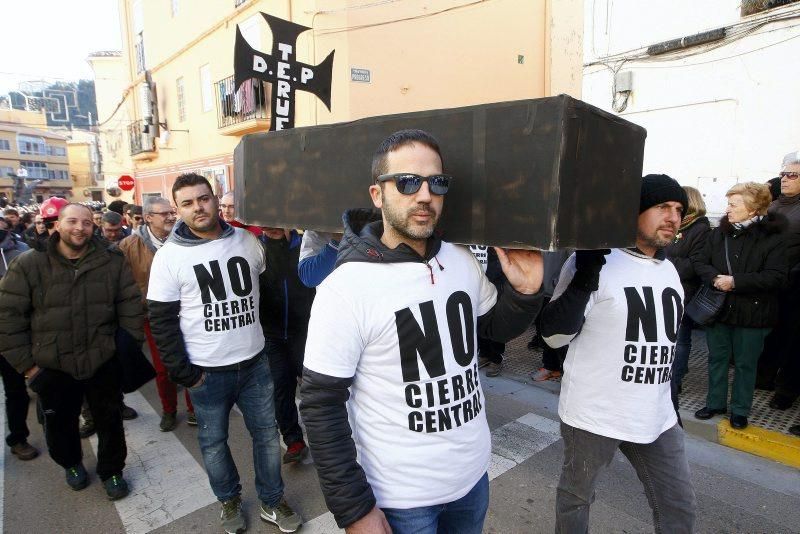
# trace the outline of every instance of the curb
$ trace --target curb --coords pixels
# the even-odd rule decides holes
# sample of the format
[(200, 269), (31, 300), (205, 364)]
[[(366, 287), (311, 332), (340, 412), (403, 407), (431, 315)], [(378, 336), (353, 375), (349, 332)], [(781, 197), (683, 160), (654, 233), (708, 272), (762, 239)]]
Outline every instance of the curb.
[(754, 426), (749, 426), (742, 430), (733, 429), (726, 418), (717, 423), (718, 442), (723, 445), (782, 463), (800, 469), (800, 438), (788, 435)]

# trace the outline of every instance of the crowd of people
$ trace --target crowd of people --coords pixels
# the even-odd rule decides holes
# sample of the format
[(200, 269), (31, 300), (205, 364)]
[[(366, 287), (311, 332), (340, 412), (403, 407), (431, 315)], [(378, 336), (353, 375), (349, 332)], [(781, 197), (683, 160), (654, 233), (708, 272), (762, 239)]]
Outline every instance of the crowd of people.
[[(677, 403), (687, 371), (692, 329), (705, 328), (709, 349), (708, 404), (694, 415), (702, 419), (729, 412), (733, 428), (747, 427), (755, 387), (776, 390), (770, 406), (787, 410), (798, 397), (799, 361), (794, 355), (800, 275), (800, 152), (784, 158), (778, 197), (773, 200), (768, 185), (747, 182), (729, 190), (727, 212), (718, 225), (709, 224), (701, 194), (665, 175), (647, 175), (642, 181), (635, 248), (552, 253), (452, 245), (435, 232), (451, 182), (436, 139), (421, 130), (402, 130), (385, 139), (374, 154), (369, 198), (374, 208), (347, 210), (342, 234), (249, 226), (237, 220), (233, 193), (217, 198), (206, 178), (189, 172), (175, 180), (170, 199), (147, 197), (141, 207), (115, 200), (105, 208), (48, 198), (27, 223), (13, 206), (0, 219), (0, 369), (5, 387), (10, 452), (25, 461), (39, 454), (27, 441), (28, 388), (35, 393), (49, 453), (74, 491), (84, 489), (91, 480), (82, 462), (81, 437), (98, 433), (97, 472), (110, 500), (124, 498), (130, 490), (124, 476), (126, 448), (123, 420), (137, 415), (124, 404), (124, 360), (146, 342), (162, 407), (160, 431), (173, 431), (182, 419), (195, 427), (209, 483), (221, 505), (220, 524), (225, 533), (241, 533), (247, 528), (242, 508), (240, 476), (228, 445), (230, 413), (238, 405), (251, 438), (260, 518), (290, 533), (300, 528), (303, 519), (285, 499), (281, 465), (300, 462), (311, 451), (325, 500), (338, 525), (351, 533), (481, 532), (488, 507), (491, 442), (479, 367), (490, 377), (501, 373), (504, 345), (535, 324), (537, 335), (528, 346), (545, 348), (543, 364), (533, 380), (562, 380), (559, 411), (566, 455), (556, 493), (556, 531), (586, 532), (597, 479), (619, 448), (631, 462), (645, 489), (657, 531), (693, 532), (696, 506)], [(723, 297), (711, 321), (686, 313), (699, 294), (714, 289)], [(728, 362), (736, 368), (728, 407)], [(184, 389), (185, 416), (178, 414), (179, 386)]]

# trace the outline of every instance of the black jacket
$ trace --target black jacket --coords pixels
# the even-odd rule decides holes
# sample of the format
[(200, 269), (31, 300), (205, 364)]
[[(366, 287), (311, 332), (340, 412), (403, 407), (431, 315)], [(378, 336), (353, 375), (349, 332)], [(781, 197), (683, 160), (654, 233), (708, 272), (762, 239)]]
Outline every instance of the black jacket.
[(771, 203), (768, 212), (782, 215), (786, 217), (788, 223), (783, 235), (784, 243), (786, 250), (787, 263), (789, 271), (789, 281), (791, 289), (795, 298), (800, 291), (800, 194), (793, 197), (782, 195), (779, 198)]
[[(343, 528), (365, 516), (375, 505), (376, 501), (366, 475), (356, 459), (356, 451), (346, 407), (354, 377), (340, 378), (317, 373), (304, 368), (301, 389), (301, 412), (308, 434), (309, 442), (327, 505), (334, 515), (338, 525)], [(428, 240), (426, 253), (424, 258), (404, 243), (391, 250), (380, 242), (384, 228), (377, 212), (368, 210), (349, 210), (344, 216), (345, 233), (339, 249), (337, 265), (348, 262), (392, 263), (407, 262), (428, 262), (439, 252), (441, 241), (436, 235)], [(523, 333), (539, 311), (542, 301), (541, 295), (522, 295), (507, 284), (493, 309), (477, 319), (477, 332), (479, 336), (501, 342), (506, 342)]]
[(700, 279), (694, 268), (693, 259), (695, 260), (702, 256), (708, 235), (711, 229), (708, 217), (700, 217), (687, 228), (679, 233), (674, 242), (664, 249), (666, 256), (674, 265), (679, 275), (684, 292), (684, 302), (689, 302), (701, 285)]
[[(782, 215), (770, 213), (762, 219), (739, 231), (724, 216), (720, 222), (720, 226), (711, 232), (703, 252), (694, 263), (695, 269), (704, 284), (711, 285), (718, 274), (734, 274), (734, 288), (727, 296), (717, 321), (723, 324), (745, 327), (775, 327), (778, 319), (778, 295), (787, 283), (787, 267), (786, 254), (781, 233), (786, 228), (786, 219)], [(725, 256), (725, 241), (727, 237), (732, 273), (728, 273)]]
[(315, 289), (307, 287), (301, 282), (298, 273), (298, 265), (301, 237), (293, 230), (290, 242), (285, 239), (275, 240), (262, 235), (260, 239), (264, 245), (266, 257), (266, 270), (260, 277), (260, 320), (265, 337), (286, 340), (290, 337), (302, 336), (306, 335)]

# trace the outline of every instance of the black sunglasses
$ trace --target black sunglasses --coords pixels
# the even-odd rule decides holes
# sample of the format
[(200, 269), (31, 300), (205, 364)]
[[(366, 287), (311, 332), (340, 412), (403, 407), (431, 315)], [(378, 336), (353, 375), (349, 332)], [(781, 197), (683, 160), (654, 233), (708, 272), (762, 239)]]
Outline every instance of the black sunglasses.
[(448, 192), (450, 183), (452, 177), (444, 174), (439, 174), (426, 177), (411, 173), (395, 173), (381, 175), (377, 177), (377, 182), (382, 182), (390, 180), (394, 181), (399, 192), (404, 195), (411, 195), (417, 193), (420, 189), (423, 182), (427, 181), (431, 194), (438, 195), (443, 195)]

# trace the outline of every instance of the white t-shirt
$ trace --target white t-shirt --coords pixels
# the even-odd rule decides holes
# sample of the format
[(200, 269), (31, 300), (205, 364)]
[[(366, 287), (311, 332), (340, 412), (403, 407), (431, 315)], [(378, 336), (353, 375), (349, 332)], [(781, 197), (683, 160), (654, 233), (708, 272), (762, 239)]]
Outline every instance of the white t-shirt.
[[(622, 249), (612, 249), (600, 273), (598, 290), (591, 294), (584, 315), (585, 321), (580, 332), (570, 343), (565, 362), (559, 404), (559, 416), (568, 425), (607, 437), (637, 443), (652, 443), (662, 433), (676, 424), (677, 420), (671, 399), (670, 382), (678, 329), (682, 316), (683, 291), (678, 274), (671, 262), (643, 258)], [(557, 299), (565, 290), (575, 273), (575, 256), (571, 255), (564, 266), (552, 300)]]
[(488, 469), (491, 449), (490, 437), (478, 375), (476, 356), (476, 318), (492, 309), (498, 293), (467, 248), (443, 242), (439, 254), (427, 265), (422, 262), (392, 263), (351, 262), (339, 266), (318, 288), (311, 314), (304, 364), (310, 370), (333, 377), (355, 377), (348, 406), (349, 417), (359, 461), (376, 496), (378, 506), (404, 509), (450, 502), (465, 496)]
[(253, 357), (263, 349), (265, 342), (259, 319), (259, 274), (265, 270), (265, 254), (262, 246), (254, 235), (246, 230), (235, 227), (233, 235), (192, 246), (183, 246), (170, 239), (156, 253), (151, 269), (147, 299), (165, 302), (180, 301), (180, 326), (190, 361), (196, 365), (207, 367), (230, 365)]
[(469, 246), (469, 250), (480, 264), (482, 268), (484, 273), (487, 271), (488, 265), (488, 247), (484, 245), (478, 245), (474, 244)]

